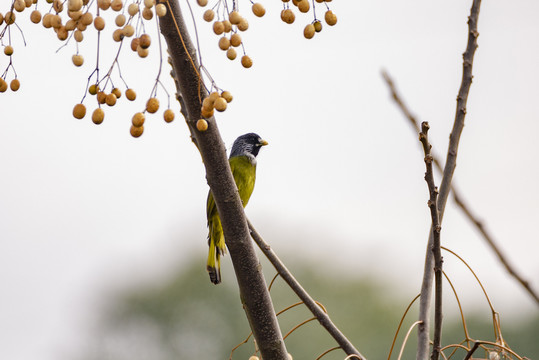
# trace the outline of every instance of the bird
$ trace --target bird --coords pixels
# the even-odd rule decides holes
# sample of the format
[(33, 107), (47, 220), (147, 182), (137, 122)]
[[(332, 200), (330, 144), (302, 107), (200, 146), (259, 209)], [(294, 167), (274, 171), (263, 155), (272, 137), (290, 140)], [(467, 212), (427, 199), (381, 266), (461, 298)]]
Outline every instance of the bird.
[[(268, 142), (255, 133), (248, 133), (238, 137), (233, 144), (229, 158), (229, 163), (243, 206), (246, 206), (250, 198), (254, 188), (256, 176), (256, 167), (257, 163), (256, 158), (262, 146), (266, 146)], [(211, 190), (208, 194), (206, 211), (207, 217), (209, 255), (208, 253), (207, 269), (211, 282), (216, 285), (221, 282), (220, 265), (220, 257), (226, 253), (226, 245), (220, 218), (218, 212)]]

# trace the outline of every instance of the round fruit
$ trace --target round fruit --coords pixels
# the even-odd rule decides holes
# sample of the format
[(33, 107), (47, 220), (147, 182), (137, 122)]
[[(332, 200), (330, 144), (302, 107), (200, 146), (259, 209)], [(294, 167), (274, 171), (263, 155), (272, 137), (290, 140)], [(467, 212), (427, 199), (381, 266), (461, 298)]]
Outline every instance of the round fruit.
[(164, 113), (163, 115), (165, 122), (169, 123), (173, 121), (175, 117), (175, 116), (174, 112), (170, 109), (167, 109)]
[(146, 20), (151, 20), (153, 17), (153, 13), (151, 9), (146, 7), (145, 7), (142, 12), (142, 17)]
[(106, 93), (102, 91), (98, 91), (97, 96), (97, 100), (99, 104), (105, 104), (106, 100), (107, 93), (106, 95)]
[(207, 130), (208, 128), (208, 124), (206, 120), (204, 119), (199, 119), (196, 124), (197, 129), (201, 132), (203, 132)]
[(130, 16), (134, 16), (139, 12), (139, 8), (138, 4), (134, 3), (133, 3), (128, 6), (128, 13)]
[(73, 109), (73, 116), (77, 119), (83, 119), (86, 113), (86, 107), (82, 104), (80, 103), (76, 105), (75, 106)]
[(225, 33), (229, 33), (232, 29), (232, 25), (230, 21), (228, 20), (223, 20), (222, 22), (224, 26), (224, 31)]
[(244, 68), (250, 68), (252, 66), (253, 62), (251, 58), (247, 55), (243, 55), (241, 59), (241, 63)]
[(20, 88), (20, 81), (18, 79), (14, 79), (10, 82), (10, 86), (11, 90), (15, 92), (16, 91)]
[(215, 100), (214, 105), (215, 110), (222, 112), (226, 110), (227, 106), (227, 102), (224, 98), (220, 97), (219, 98)]
[(2, 93), (6, 91), (8, 87), (8, 85), (6, 81), (2, 78), (0, 76), (0, 93)]
[(236, 56), (237, 58), (237, 53), (235, 49), (233, 48), (229, 48), (226, 54), (228, 59), (231, 60), (235, 60)]
[[(94, 19), (94, 27), (99, 31), (103, 30), (105, 27), (105, 21), (102, 17), (98, 16)], [(53, 26), (54, 28), (54, 25)]]
[(132, 118), (132, 125), (135, 127), (142, 127), (145, 121), (145, 117), (143, 113), (139, 112), (136, 112)]
[(252, 9), (253, 12), (256, 16), (261, 17), (265, 15), (265, 9), (262, 4), (258, 3), (254, 3), (256, 4), (253, 4)]
[(307, 13), (310, 9), (310, 4), (308, 0), (301, 0), (297, 5), (299, 10), (303, 13)]
[(304, 36), (305, 38), (310, 39), (314, 37), (315, 31), (315, 26), (312, 24), (308, 24), (304, 29)]
[(6, 47), (5, 45), (4, 51), (5, 55), (10, 56), (12, 55), (14, 51), (12, 46), (11, 45), (7, 45)]
[(131, 101), (134, 101), (136, 98), (136, 93), (132, 88), (131, 90), (130, 88), (125, 91), (126, 98)]
[(322, 25), (321, 21), (317, 20), (313, 23), (313, 24), (316, 32), (320, 32), (322, 29)]
[(143, 58), (147, 57), (149, 53), (149, 49), (145, 49), (143, 48), (139, 45), (137, 48), (137, 52), (140, 57)]
[(228, 91), (224, 91), (221, 93), (221, 97), (225, 99), (227, 103), (230, 103), (233, 99), (233, 98), (232, 94)]
[(116, 104), (117, 98), (115, 94), (111, 93), (109, 94), (107, 94), (106, 97), (105, 101), (108, 106), (114, 106)]
[(96, 95), (99, 90), (99, 89), (98, 85), (94, 84), (92, 84), (91, 86), (90, 84), (89, 90), (88, 90), (91, 95)]
[(142, 34), (139, 38), (139, 45), (142, 49), (146, 49), (150, 47), (151, 43), (151, 39), (149, 35), (147, 34)]
[(157, 16), (162, 17), (166, 15), (167, 11), (167, 9), (165, 5), (163, 4), (157, 4), (155, 8), (155, 9)]
[(325, 14), (325, 20), (328, 25), (332, 26), (336, 24), (337, 22), (337, 16), (330, 10), (328, 10)]
[(92, 114), (92, 120), (94, 124), (98, 125), (102, 123), (105, 115), (103, 110), (100, 108), (96, 108)]
[(150, 113), (154, 113), (158, 111), (159, 107), (159, 100), (156, 98), (150, 98), (147, 102), (146, 106), (146, 110)]
[(249, 24), (247, 20), (243, 18), (242, 18), (239, 24), (237, 24), (237, 26), (238, 30), (242, 31), (246, 31), (249, 27)]
[(75, 66), (79, 67), (83, 65), (84, 61), (84, 60), (83, 56), (79, 54), (76, 54), (72, 56), (72, 61)]
[(36, 10), (33, 10), (30, 16), (31, 21), (36, 24), (40, 22), (42, 17), (40, 11)]
[(203, 19), (208, 22), (210, 22), (214, 19), (215, 13), (213, 10), (209, 9), (205, 11), (203, 15)]
[(295, 15), (291, 9), (286, 9), (281, 11), (281, 20), (288, 24), (292, 24), (295, 20)]
[(115, 24), (119, 27), (120, 27), (124, 26), (126, 22), (126, 18), (125, 15), (121, 14), (119, 14), (115, 19)]
[(236, 25), (238, 25), (242, 19), (242, 16), (238, 13), (240, 12), (233, 10), (235, 11), (230, 12), (229, 16), (229, 20), (231, 24)]
[(206, 6), (208, 4), (208, 0), (197, 0), (198, 5), (202, 7)]
[(111, 8), (112, 10), (117, 12), (121, 10), (122, 10), (123, 6), (122, 0), (112, 0), (111, 4)]
[(143, 134), (144, 128), (143, 126), (138, 127), (132, 126), (131, 126), (130, 130), (130, 134), (134, 137), (137, 138), (141, 136)]
[(121, 97), (122, 93), (120, 89), (118, 88), (113, 88), (111, 92), (111, 93), (115, 95), (118, 100)]
[(220, 49), (223, 50), (228, 50), (230, 46), (230, 41), (227, 37), (223, 36), (224, 37), (221, 37), (218, 44)]
[(213, 30), (216, 35), (221, 35), (224, 31), (225, 28), (223, 22), (219, 21), (215, 21), (213, 25)]
[(232, 47), (237, 47), (241, 45), (242, 41), (241, 37), (239, 34), (235, 33), (236, 34), (232, 34), (230, 38), (230, 45), (234, 46)]
[(126, 37), (130, 37), (134, 35), (135, 31), (134, 27), (132, 25), (128, 24), (123, 29), (124, 34)]

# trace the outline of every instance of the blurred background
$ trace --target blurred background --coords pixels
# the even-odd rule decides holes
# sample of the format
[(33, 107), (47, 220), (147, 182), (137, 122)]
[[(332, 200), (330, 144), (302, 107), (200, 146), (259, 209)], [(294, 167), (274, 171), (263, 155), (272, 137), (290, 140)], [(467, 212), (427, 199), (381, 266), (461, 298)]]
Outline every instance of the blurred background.
[[(16, 359), (146, 359), (223, 358), (250, 333), (240, 303), (229, 258), (224, 259), (223, 284), (216, 287), (207, 279), (205, 202), (208, 190), (201, 161), (179, 112), (174, 123), (166, 124), (159, 115), (147, 117), (144, 136), (135, 140), (128, 134), (132, 114), (143, 109), (160, 67), (156, 35), (148, 58), (142, 60), (125, 48), (119, 58), (123, 77), (138, 93), (137, 103), (120, 100), (114, 108), (105, 108), (105, 121), (97, 127), (89, 120), (95, 99), (84, 99), (89, 111), (85, 119), (76, 121), (70, 113), (85, 93), (86, 82), (95, 67), (96, 36), (86, 32), (78, 51), (86, 58), (85, 66), (75, 69), (70, 60), (76, 49), (74, 42), (63, 48), (52, 31), (28, 22), (29, 11), (18, 15), (26, 46), (20, 33), (12, 30), (13, 61), (22, 89), (0, 94), (0, 282), (3, 288), (0, 304), (0, 357)], [(271, 143), (260, 153), (256, 187), (246, 212), (253, 224), (313, 296), (325, 305), (335, 322), (367, 358), (386, 357), (399, 319), (420, 288), (430, 218), (422, 152), (416, 134), (393, 103), (380, 73), (384, 68), (392, 76), (405, 101), (420, 121), (429, 121), (432, 150), (444, 159), (461, 77), (470, 2), (394, 1), (331, 1), (330, 6), (339, 18), (336, 27), (327, 26), (311, 40), (303, 39), (303, 27), (312, 20), (311, 15), (298, 15), (293, 26), (282, 23), (279, 17), (282, 5), (263, 0), (267, 15), (259, 20), (251, 14), (248, 2), (239, 3), (251, 26), (241, 37), (255, 65), (247, 71), (220, 52), (210, 24), (199, 20), (197, 28), (203, 63), (221, 88), (232, 91), (235, 99), (217, 120), (228, 149), (237, 136), (254, 130)], [(482, 4), (474, 75), (454, 182), (475, 213), (479, 215), (513, 265), (537, 291), (539, 287), (538, 239), (534, 228), (539, 218), (539, 169), (537, 165), (539, 122), (539, 41), (539, 2), (491, 0)], [(519, 353), (534, 359), (539, 352), (539, 310), (529, 295), (507, 274), (477, 232), (450, 199), (444, 218), (441, 242), (464, 258), (476, 271), (501, 319), (506, 342)], [(445, 270), (455, 286), (474, 338), (494, 340), (489, 307), (476, 281), (463, 264), (450, 254), (444, 253)], [(296, 359), (314, 358), (335, 344), (313, 321), (288, 336), (287, 346)], [(463, 340), (456, 301), (446, 285), (444, 345)], [(295, 308), (279, 316), (284, 333), (310, 316), (305, 309)], [(297, 301), (279, 280), (272, 291), (277, 311)], [(106, 37), (102, 38), (100, 72), (108, 71), (117, 49)], [(161, 81), (171, 96), (170, 108), (180, 111), (173, 98), (174, 88), (165, 60)], [(239, 348), (233, 358), (247, 358), (254, 348), (251, 342)], [(416, 319), (415, 307), (406, 319), (401, 336)], [(268, 282), (275, 273), (269, 264), (262, 262)], [(168, 95), (159, 87), (158, 95), (164, 108)], [(193, 4), (194, 17), (201, 20), (203, 10)], [(333, 352), (327, 359), (344, 359), (343, 353)], [(155, 35), (155, 23), (148, 23), (145, 31)], [(0, 68), (8, 67), (7, 57), (1, 57)], [(412, 355), (416, 339), (407, 344)], [(317, 5), (320, 18), (325, 10)]]

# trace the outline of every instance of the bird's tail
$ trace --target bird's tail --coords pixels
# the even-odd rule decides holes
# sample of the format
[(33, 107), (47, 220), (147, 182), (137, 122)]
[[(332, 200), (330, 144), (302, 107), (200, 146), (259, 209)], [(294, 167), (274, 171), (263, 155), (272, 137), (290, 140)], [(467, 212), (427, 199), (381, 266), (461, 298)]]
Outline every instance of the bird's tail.
[(224, 237), (221, 226), (220, 222), (217, 218), (217, 221), (213, 221), (210, 227), (209, 240), (208, 238), (209, 249), (207, 265), (207, 270), (209, 274), (211, 282), (218, 285), (221, 281), (220, 266), (220, 257), (226, 253), (226, 247)]

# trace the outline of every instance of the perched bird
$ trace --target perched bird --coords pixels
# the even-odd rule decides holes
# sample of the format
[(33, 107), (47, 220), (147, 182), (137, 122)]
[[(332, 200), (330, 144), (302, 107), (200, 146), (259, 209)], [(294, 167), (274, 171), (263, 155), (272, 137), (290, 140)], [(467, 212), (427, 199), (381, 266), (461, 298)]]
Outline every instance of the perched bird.
[[(254, 189), (256, 174), (256, 158), (262, 146), (269, 144), (255, 133), (248, 133), (237, 138), (233, 145), (229, 159), (230, 166), (244, 208), (246, 206)], [(217, 284), (221, 283), (220, 266), (220, 256), (225, 254), (226, 250), (224, 237), (221, 222), (213, 196), (210, 189), (207, 201), (207, 219), (209, 231), (208, 238), (209, 252), (207, 265), (207, 269), (212, 283)]]

